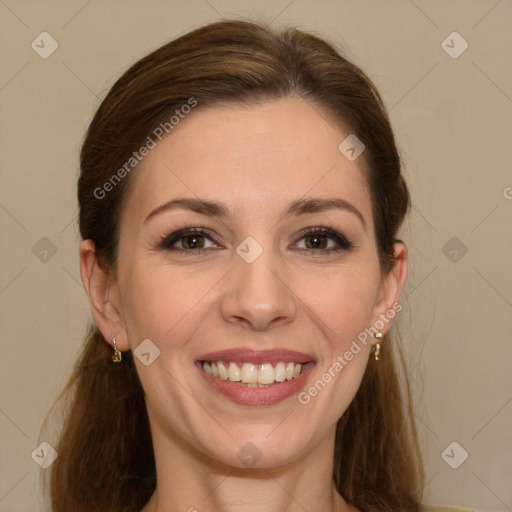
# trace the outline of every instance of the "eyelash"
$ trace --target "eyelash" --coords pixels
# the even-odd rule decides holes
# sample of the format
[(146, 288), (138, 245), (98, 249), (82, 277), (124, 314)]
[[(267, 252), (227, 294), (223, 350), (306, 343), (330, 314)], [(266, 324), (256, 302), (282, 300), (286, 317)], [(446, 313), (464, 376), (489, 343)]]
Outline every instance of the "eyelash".
[[(337, 243), (340, 247), (328, 249), (297, 249), (317, 256), (326, 256), (333, 253), (337, 253), (341, 251), (349, 251), (355, 248), (355, 245), (351, 242), (343, 235), (329, 228), (317, 227), (313, 228), (309, 228), (301, 233), (299, 241), (306, 237), (314, 235), (326, 236)], [(158, 248), (184, 254), (198, 256), (212, 249), (180, 249), (172, 246), (177, 242), (192, 235), (202, 235), (214, 242), (206, 229), (198, 228), (185, 228), (167, 235), (162, 236)]]

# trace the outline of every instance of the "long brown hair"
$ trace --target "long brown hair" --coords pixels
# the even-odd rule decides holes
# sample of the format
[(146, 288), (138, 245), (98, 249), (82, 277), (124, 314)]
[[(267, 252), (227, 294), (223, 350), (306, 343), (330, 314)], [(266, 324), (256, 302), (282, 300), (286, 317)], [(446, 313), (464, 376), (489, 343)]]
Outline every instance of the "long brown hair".
[[(79, 224), (82, 239), (92, 239), (104, 269), (116, 268), (119, 219), (131, 180), (128, 171), (110, 186), (103, 198), (100, 190), (147, 140), (157, 127), (193, 98), (199, 108), (221, 102), (251, 103), (292, 96), (309, 100), (323, 113), (357, 136), (367, 147), (361, 159), (371, 195), (377, 247), (382, 274), (389, 272), (393, 259), (393, 242), (410, 205), (409, 193), (401, 172), (401, 163), (388, 117), (378, 91), (363, 71), (342, 56), (325, 40), (296, 29), (274, 31), (261, 24), (229, 20), (209, 24), (171, 41), (137, 62), (115, 83), (98, 109), (88, 129), (81, 152), (81, 171), (78, 184)], [(49, 470), (50, 498), (54, 512), (139, 512), (156, 488), (156, 474), (150, 429), (142, 387), (130, 352), (125, 352), (122, 364), (113, 364), (110, 359), (110, 347), (97, 328), (90, 326), (83, 349), (66, 387), (56, 401), (63, 404), (64, 420), (55, 447), (59, 455)], [(336, 435), (333, 480), (339, 493), (363, 512), (418, 511), (420, 507), (423, 478), (423, 467), (412, 413), (407, 377), (402, 381), (403, 360), (388, 335), (383, 343), (381, 361), (370, 360), (355, 398), (338, 422)]]

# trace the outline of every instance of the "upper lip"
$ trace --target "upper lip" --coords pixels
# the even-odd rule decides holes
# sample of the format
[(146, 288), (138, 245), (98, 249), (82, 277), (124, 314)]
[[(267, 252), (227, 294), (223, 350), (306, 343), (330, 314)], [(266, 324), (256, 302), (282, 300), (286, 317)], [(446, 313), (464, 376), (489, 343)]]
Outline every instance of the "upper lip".
[(198, 361), (226, 361), (233, 362), (240, 361), (255, 364), (263, 364), (267, 363), (274, 364), (281, 362), (308, 363), (315, 360), (313, 356), (300, 352), (283, 349), (261, 350), (246, 348), (239, 348), (235, 349), (228, 349), (207, 353), (197, 358)]

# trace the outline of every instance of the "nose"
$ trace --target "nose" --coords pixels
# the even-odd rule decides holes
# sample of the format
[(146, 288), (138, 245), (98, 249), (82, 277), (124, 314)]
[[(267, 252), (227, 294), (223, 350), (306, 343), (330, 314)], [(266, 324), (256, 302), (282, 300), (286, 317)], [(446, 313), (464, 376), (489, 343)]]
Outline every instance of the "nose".
[(284, 262), (269, 250), (265, 250), (253, 263), (248, 263), (236, 254), (234, 256), (234, 267), (227, 277), (227, 288), (222, 300), (221, 311), (223, 318), (228, 322), (241, 324), (257, 331), (262, 331), (268, 329), (272, 326), (283, 325), (292, 322), (295, 317), (297, 309), (297, 298), (293, 291), (290, 281), (289, 274), (286, 270)]

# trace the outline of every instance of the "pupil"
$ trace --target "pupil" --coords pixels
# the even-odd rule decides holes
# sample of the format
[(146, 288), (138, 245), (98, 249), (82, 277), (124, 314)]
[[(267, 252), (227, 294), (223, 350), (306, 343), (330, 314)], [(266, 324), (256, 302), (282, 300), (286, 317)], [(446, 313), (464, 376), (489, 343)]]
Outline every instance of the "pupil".
[[(189, 241), (188, 245), (193, 248), (195, 248), (199, 246), (200, 244), (200, 236), (191, 236), (187, 237), (187, 239)], [(191, 240), (192, 242), (192, 243), (190, 242)]]
[(314, 242), (310, 244), (314, 247), (318, 247), (322, 245), (321, 242), (319, 242), (323, 237), (323, 235), (315, 235), (310, 237), (310, 239)]

